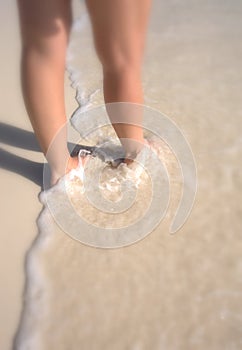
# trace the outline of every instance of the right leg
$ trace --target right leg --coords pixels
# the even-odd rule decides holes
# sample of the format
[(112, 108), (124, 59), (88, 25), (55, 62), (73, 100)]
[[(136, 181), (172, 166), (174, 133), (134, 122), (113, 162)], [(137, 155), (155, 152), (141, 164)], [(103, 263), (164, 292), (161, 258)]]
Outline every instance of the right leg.
[(64, 100), (64, 78), (66, 51), (71, 23), (71, 0), (18, 0), (19, 12), (22, 40), (22, 87), (24, 99), (27, 111), (35, 133), (45, 157), (53, 139), (58, 132), (62, 128), (63, 131), (56, 143), (56, 147), (53, 147), (52, 152), (48, 152), (47, 159), (50, 165), (52, 172), (52, 183), (65, 173), (65, 165), (69, 158), (69, 153), (67, 147), (66, 131), (64, 127), (66, 120)]
[[(142, 118), (143, 92), (141, 78), (141, 72), (146, 30), (150, 10), (151, 0), (86, 0), (86, 2), (92, 24), (95, 48), (103, 68), (103, 79), (104, 97), (108, 114), (112, 124), (126, 152), (126, 157), (125, 162), (129, 163), (129, 155), (136, 154), (141, 148), (144, 141), (143, 135)], [(125, 103), (114, 103), (116, 102), (127, 102)]]

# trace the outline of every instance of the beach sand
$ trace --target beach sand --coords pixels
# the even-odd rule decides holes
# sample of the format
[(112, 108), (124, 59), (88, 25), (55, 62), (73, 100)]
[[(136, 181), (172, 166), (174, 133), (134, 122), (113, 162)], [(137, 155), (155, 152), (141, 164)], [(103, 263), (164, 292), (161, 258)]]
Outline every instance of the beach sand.
[[(50, 234), (43, 226), (39, 236), (43, 244), (38, 245), (36, 220), (42, 208), (37, 196), (40, 191), (40, 166), (15, 157), (22, 157), (35, 162), (42, 162), (43, 158), (34, 141), (30, 124), (23, 105), (19, 83), (19, 45), (16, 9), (14, 2), (1, 3), (1, 22), (6, 29), (1, 33), (2, 50), (1, 67), (1, 113), (2, 131), (1, 184), (1, 326), (0, 348), (10, 350), (14, 334), (18, 331), (17, 344), (21, 344), (20, 349), (32, 348), (45, 350), (53, 348), (73, 350), (80, 349), (150, 349), (160, 350), (221, 349), (240, 349), (242, 344), (242, 310), (241, 215), (242, 211), (241, 200), (242, 178), (240, 163), (242, 154), (241, 113), (242, 50), (240, 45), (242, 37), (241, 13), (242, 7), (239, 1), (228, 2), (216, 0), (199, 2), (175, 0), (163, 5), (157, 0), (154, 4), (145, 61), (144, 84), (146, 104), (170, 116), (182, 130), (190, 144), (196, 160), (198, 176), (198, 190), (193, 210), (186, 224), (174, 236), (170, 235), (168, 230), (172, 213), (146, 238), (137, 244), (117, 250), (95, 249), (74, 241), (56, 226)], [(81, 32), (73, 33), (72, 49), (75, 54), (71, 64), (78, 72), (84, 69), (81, 82), (84, 86), (84, 98), (100, 86), (100, 73), (98, 64), (89, 51), (86, 58), (77, 56), (89, 39), (80, 37)], [(76, 109), (75, 92), (70, 86), (70, 81), (66, 79), (66, 96), (68, 117)], [(102, 102), (101, 88), (90, 102), (90, 107)], [(35, 241), (29, 257), (28, 276), (24, 265), (26, 253)], [(27, 276), (27, 292), (23, 309), (23, 293)], [(33, 272), (36, 265), (41, 273), (35, 280)], [(83, 7), (75, 2), (75, 12)]]
[[(24, 264), (26, 252), (30, 247), (37, 234), (36, 220), (42, 208), (38, 198), (42, 183), (42, 165), (44, 158), (40, 152), (35, 138), (23, 103), (20, 85), (20, 42), (17, 10), (15, 1), (0, 2), (0, 16), (3, 29), (0, 33), (1, 44), (0, 71), (0, 89), (1, 97), (0, 120), (0, 141), (1, 145), (0, 158), (1, 228), (1, 241), (0, 250), (1, 262), (0, 266), (1, 286), (0, 294), (1, 306), (0, 322), (1, 326), (0, 333), (0, 349), (12, 349), (12, 341), (18, 325), (22, 308), (24, 286), (26, 277)], [(67, 116), (71, 115), (78, 105), (75, 99), (75, 92), (70, 86), (67, 73), (65, 83)]]

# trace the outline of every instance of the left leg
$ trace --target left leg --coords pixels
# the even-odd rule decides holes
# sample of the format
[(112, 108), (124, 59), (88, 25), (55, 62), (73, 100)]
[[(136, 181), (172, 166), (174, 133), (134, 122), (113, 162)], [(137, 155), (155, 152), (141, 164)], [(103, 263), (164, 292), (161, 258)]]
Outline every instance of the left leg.
[[(19, 12), (19, 16), (22, 42), (22, 55), (21, 64), (22, 86), (23, 95), (27, 111), (36, 136), (43, 152), (46, 157), (51, 168), (52, 177), (51, 182), (53, 184), (66, 172), (77, 166), (79, 160), (70, 157), (67, 146), (65, 105), (64, 102), (64, 77), (66, 52), (72, 20), (71, 5), (71, 0), (44, 0), (40, 1), (36, 0), (17, 0)], [(55, 139), (54, 143), (51, 142)]]

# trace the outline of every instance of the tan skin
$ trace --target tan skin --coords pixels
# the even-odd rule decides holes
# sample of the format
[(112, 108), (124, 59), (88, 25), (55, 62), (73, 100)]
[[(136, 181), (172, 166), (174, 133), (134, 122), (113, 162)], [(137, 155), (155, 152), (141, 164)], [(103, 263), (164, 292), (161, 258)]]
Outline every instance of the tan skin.
[[(71, 158), (68, 151), (64, 126), (66, 122), (66, 117), (64, 99), (64, 78), (66, 53), (72, 21), (71, 0), (18, 0), (22, 42), (22, 90), (27, 111), (35, 133), (42, 150), (50, 165), (52, 174), (52, 184), (56, 183), (61, 176), (77, 166), (78, 162), (77, 158)], [(142, 60), (145, 42), (145, 36), (151, 4), (151, 0), (85, 0), (91, 21), (96, 51), (103, 68), (104, 103), (117, 102), (126, 102), (143, 103), (143, 95), (141, 79)], [(143, 132), (142, 127), (129, 124), (115, 124), (110, 112), (109, 117), (119, 138), (123, 139), (128, 138), (143, 143)], [(47, 152), (50, 148), (51, 142), (62, 128), (63, 132), (58, 145), (58, 152)], [(139, 119), (136, 124), (141, 124)]]

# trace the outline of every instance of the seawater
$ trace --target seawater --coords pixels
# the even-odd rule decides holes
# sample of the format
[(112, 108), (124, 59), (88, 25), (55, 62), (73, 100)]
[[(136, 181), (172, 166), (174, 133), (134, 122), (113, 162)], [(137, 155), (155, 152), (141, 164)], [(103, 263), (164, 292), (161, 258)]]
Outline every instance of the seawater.
[[(167, 167), (171, 181), (171, 202), (166, 217), (150, 235), (135, 244), (117, 249), (97, 249), (73, 240), (56, 224), (46, 204), (44, 194), (39, 195), (44, 207), (37, 221), (39, 233), (27, 255), (26, 266), (26, 284), (23, 311), (15, 343), (15, 349), (113, 349), (153, 349), (157, 350), (198, 349), (240, 349), (242, 345), (242, 292), (242, 266), (241, 201), (242, 177), (240, 161), (242, 155), (241, 144), (241, 65), (242, 52), (240, 44), (241, 40), (240, 2), (212, 1), (195, 2), (174, 0), (165, 4), (157, 0), (153, 4), (153, 10), (148, 34), (143, 79), (146, 104), (169, 115), (183, 131), (189, 141), (197, 163), (198, 181), (198, 190), (193, 210), (186, 224), (173, 236), (169, 234), (168, 227), (181, 193), (181, 178), (177, 161), (169, 146), (162, 142), (158, 143), (157, 151)], [(93, 50), (90, 26), (84, 4), (80, 4), (80, 18), (75, 21), (68, 57), (68, 70), (72, 86), (77, 90), (77, 99), (84, 112), (103, 103), (101, 68)], [(93, 216), (93, 209), (83, 205), (84, 195), (81, 184), (76, 177), (69, 179), (71, 200), (76, 210), (93, 224), (110, 225), (110, 221), (102, 214)], [(131, 219), (138, 219), (152, 194), (144, 174), (140, 174), (139, 181), (136, 185), (138, 206), (131, 216), (127, 213), (118, 217), (113, 225), (129, 224)], [(118, 200), (120, 195), (120, 185), (127, 169), (123, 167), (114, 174), (108, 167), (100, 186), (104, 196), (111, 200)], [(63, 201), (61, 186), (56, 186), (47, 193), (55, 199), (61, 213)], [(80, 122), (74, 115), (72, 122), (74, 127), (80, 131)], [(97, 158), (90, 161), (94, 168), (101, 164)], [(81, 125), (84, 130), (86, 121), (82, 120)], [(104, 132), (97, 136), (106, 138)], [(129, 175), (135, 177), (135, 171)]]

